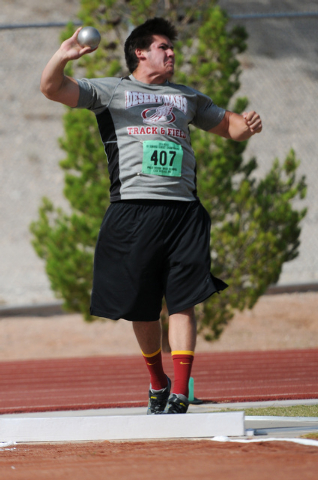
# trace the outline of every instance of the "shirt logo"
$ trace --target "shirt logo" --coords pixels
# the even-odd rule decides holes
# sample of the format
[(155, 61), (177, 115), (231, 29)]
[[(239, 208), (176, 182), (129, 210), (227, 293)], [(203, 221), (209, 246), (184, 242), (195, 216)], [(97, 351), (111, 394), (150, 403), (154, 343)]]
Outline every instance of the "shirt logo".
[(165, 105), (144, 110), (142, 113), (144, 123), (149, 124), (168, 124), (174, 122), (175, 118), (176, 118), (173, 112), (173, 105), (169, 104), (163, 104)]
[(138, 92), (125, 91), (125, 108), (128, 109), (136, 106), (154, 104), (156, 105), (142, 111), (142, 116), (144, 124), (159, 125), (174, 123), (176, 117), (173, 110), (176, 109), (186, 114), (187, 112), (187, 99), (181, 95), (163, 95), (149, 94)]

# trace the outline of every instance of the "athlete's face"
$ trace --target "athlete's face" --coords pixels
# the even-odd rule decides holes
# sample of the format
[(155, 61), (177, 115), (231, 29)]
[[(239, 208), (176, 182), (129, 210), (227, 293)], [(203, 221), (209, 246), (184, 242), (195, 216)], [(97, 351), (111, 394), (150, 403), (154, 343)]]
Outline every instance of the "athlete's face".
[(149, 50), (146, 51), (142, 51), (143, 55), (143, 66), (151, 75), (160, 80), (164, 81), (171, 78), (174, 72), (175, 56), (172, 43), (166, 36), (158, 35), (154, 35), (152, 44), (150, 46)]

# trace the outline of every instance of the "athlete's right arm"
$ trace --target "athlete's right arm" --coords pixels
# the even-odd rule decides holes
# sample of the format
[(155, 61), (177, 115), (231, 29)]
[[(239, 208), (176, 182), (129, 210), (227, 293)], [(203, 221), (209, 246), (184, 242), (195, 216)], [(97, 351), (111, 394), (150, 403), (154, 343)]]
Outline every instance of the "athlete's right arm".
[(40, 86), (41, 92), (49, 99), (71, 107), (77, 107), (79, 96), (79, 87), (77, 82), (75, 79), (64, 74), (64, 68), (69, 61), (78, 59), (86, 53), (90, 53), (94, 50), (89, 47), (82, 47), (77, 41), (77, 36), (82, 27), (76, 30), (76, 31), (72, 37), (63, 42), (60, 48), (53, 56), (44, 69), (42, 74)]

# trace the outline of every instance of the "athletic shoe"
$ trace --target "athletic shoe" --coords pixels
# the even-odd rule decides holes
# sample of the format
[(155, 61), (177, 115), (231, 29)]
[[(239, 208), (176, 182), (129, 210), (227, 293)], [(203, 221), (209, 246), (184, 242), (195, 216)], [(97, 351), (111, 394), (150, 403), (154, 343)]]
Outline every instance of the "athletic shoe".
[(187, 412), (189, 404), (188, 398), (182, 394), (176, 394), (172, 393), (168, 401), (168, 405), (167, 414), (184, 414)]
[(167, 387), (160, 390), (153, 390), (150, 384), (149, 395), (149, 400), (148, 404), (147, 415), (160, 414), (164, 413), (170, 394), (171, 384), (169, 377), (167, 377), (168, 383)]

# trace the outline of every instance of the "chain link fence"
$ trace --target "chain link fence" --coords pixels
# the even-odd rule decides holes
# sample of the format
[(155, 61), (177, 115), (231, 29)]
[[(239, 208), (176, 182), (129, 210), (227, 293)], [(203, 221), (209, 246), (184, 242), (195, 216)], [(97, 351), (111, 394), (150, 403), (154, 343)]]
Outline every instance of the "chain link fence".
[[(58, 138), (63, 135), (62, 116), (64, 112), (64, 106), (47, 101), (39, 91), (40, 76), (45, 65), (58, 46), (62, 25), (12, 28), (0, 28), (0, 78), (2, 106), (0, 114), (0, 137), (1, 141), (0, 162), (0, 217), (1, 223), (0, 252), (0, 305), (19, 305), (51, 302), (54, 298), (44, 271), (44, 266), (31, 248), (28, 227), (31, 221), (37, 218), (37, 212), (42, 196), (48, 196), (55, 204), (67, 209), (67, 204), (63, 197), (63, 173), (57, 164), (63, 157), (63, 152), (59, 149)], [(249, 107), (261, 113), (264, 126), (263, 133), (251, 139), (246, 153), (246, 157), (255, 156), (259, 165), (258, 176), (263, 176), (277, 156), (282, 162), (292, 147), (301, 161), (299, 174), (306, 174), (308, 186), (307, 198), (296, 207), (301, 208), (306, 205), (309, 211), (303, 222), (299, 257), (284, 265), (279, 285), (318, 282), (318, 190), (316, 186), (318, 178), (316, 124), (318, 89), (318, 64), (317, 60), (318, 30), (318, 13), (314, 2), (305, 2), (309, 12), (282, 13), (273, 11), (271, 15), (255, 10), (262, 2), (224, 1), (219, 2), (231, 15), (230, 26), (238, 23), (244, 25), (249, 35), (247, 51), (240, 58), (242, 68), (241, 87), (237, 95), (249, 97)]]

